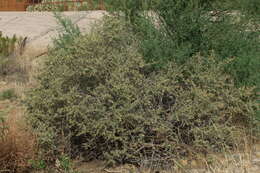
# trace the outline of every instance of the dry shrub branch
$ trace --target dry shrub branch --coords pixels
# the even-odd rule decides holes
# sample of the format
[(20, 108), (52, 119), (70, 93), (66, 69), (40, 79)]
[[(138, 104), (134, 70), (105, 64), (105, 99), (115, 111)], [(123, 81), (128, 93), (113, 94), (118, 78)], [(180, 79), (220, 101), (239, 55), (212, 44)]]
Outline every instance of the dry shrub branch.
[(0, 122), (0, 129), (2, 133), (0, 133), (0, 172), (3, 170), (10, 173), (15, 172), (21, 172), (26, 171), (29, 167), (29, 160), (34, 158), (36, 143), (35, 137), (25, 126), (23, 119), (21, 115), (24, 110), (20, 108), (14, 108), (16, 109), (11, 109), (5, 118), (5, 120)]

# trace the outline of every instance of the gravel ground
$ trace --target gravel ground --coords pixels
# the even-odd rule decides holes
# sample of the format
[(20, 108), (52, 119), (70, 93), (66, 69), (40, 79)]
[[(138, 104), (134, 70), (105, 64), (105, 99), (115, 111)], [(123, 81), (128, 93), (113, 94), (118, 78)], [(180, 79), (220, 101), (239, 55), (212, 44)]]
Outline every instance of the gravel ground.
[[(59, 31), (61, 31), (61, 27), (57, 25), (57, 21), (54, 17), (52, 12), (0, 12), (0, 31), (5, 35), (9, 36), (13, 36), (14, 34), (18, 36), (27, 37), (26, 48), (35, 56), (46, 51), (47, 47), (51, 45), (52, 39), (56, 37)], [(89, 31), (93, 23), (102, 18), (106, 12), (104, 11), (84, 11), (80, 12), (63, 12), (64, 15), (69, 17), (74, 23), (78, 25), (81, 31)]]

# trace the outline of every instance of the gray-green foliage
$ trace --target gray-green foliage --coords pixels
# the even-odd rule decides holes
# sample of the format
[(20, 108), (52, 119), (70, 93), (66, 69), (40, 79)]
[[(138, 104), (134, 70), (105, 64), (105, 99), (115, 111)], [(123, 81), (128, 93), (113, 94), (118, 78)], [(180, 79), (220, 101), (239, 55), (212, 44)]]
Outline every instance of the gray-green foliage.
[(223, 74), (223, 64), (217, 62), (213, 55), (205, 58), (199, 55), (194, 56), (187, 62), (181, 66), (172, 61), (167, 68), (155, 73), (146, 73), (147, 65), (137, 48), (138, 43), (130, 28), (122, 21), (109, 17), (89, 34), (83, 35), (66, 45), (66, 49), (56, 49), (50, 52), (49, 57), (42, 72), (39, 76), (39, 86), (33, 89), (28, 95), (26, 102), (29, 121), (38, 134), (40, 147), (49, 156), (55, 156), (59, 153), (65, 153), (72, 157), (80, 155), (86, 159), (103, 159), (111, 163), (121, 163), (128, 162), (137, 164), (144, 158), (171, 160), (171, 158), (185, 155), (190, 151), (197, 152), (220, 151), (226, 148), (233, 148), (241, 139), (241, 130), (252, 126), (253, 120), (252, 116), (256, 107), (254, 100), (255, 95), (251, 88), (235, 88), (232, 77)]

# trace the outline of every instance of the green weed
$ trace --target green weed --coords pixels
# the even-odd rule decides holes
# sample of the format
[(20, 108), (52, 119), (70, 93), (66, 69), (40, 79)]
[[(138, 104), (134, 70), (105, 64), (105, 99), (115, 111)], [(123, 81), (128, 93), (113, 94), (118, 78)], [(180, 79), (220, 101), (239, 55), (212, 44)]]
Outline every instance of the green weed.
[(29, 160), (29, 163), (33, 169), (38, 170), (43, 170), (47, 168), (47, 165), (45, 161), (43, 160)]
[(6, 89), (8, 90), (1, 91), (0, 94), (0, 100), (13, 100), (17, 98), (17, 96), (14, 89)]

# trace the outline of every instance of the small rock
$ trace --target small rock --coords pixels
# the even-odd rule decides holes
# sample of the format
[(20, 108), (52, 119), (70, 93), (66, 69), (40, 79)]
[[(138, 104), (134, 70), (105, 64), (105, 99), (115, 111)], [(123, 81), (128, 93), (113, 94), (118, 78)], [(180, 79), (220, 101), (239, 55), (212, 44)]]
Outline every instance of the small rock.
[(0, 85), (4, 86), (4, 85), (8, 84), (6, 82), (2, 81), (0, 81)]
[(260, 172), (260, 167), (258, 166), (255, 166), (248, 168), (248, 172), (251, 173), (256, 173)]
[(256, 152), (254, 155), (257, 157), (255, 158), (259, 158), (260, 160), (260, 151)]
[(188, 161), (183, 159), (184, 160), (180, 160), (179, 163), (180, 164), (182, 165), (180, 166), (186, 167), (188, 165)]
[(233, 154), (232, 156), (233, 160), (237, 161), (237, 162), (242, 160), (242, 155), (240, 154)]
[(257, 152), (260, 152), (260, 144), (256, 144), (254, 147)]
[(191, 170), (187, 172), (191, 173), (206, 173), (206, 170), (204, 169), (191, 169)]
[(190, 163), (191, 168), (202, 169), (206, 168), (205, 167), (205, 163), (203, 161), (197, 160), (192, 160)]
[(198, 166), (196, 161), (192, 160), (190, 163), (191, 167), (193, 168), (197, 168), (197, 166)]
[(260, 168), (260, 158), (256, 158), (252, 160), (252, 164), (255, 165), (259, 166)]

